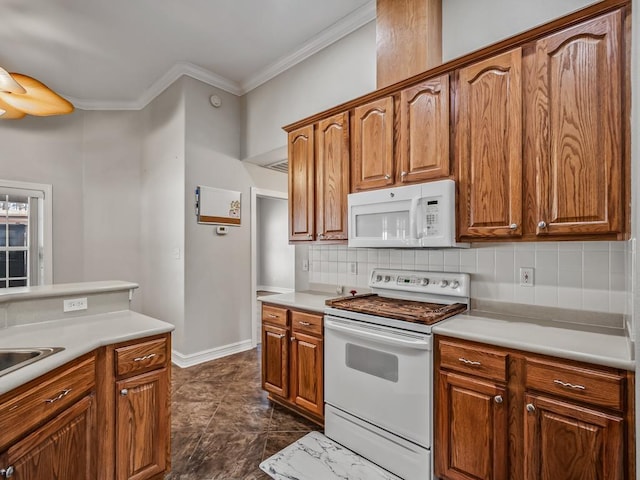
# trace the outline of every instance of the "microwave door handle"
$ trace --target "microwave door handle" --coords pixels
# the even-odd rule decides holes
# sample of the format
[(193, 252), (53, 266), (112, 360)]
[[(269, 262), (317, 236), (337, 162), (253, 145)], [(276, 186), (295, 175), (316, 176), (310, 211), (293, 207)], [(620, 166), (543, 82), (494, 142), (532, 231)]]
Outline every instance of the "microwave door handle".
[(418, 206), (420, 198), (418, 197), (413, 197), (411, 200), (409, 215), (410, 219), (410, 234), (411, 238), (415, 239), (419, 238), (418, 231), (418, 213), (417, 215), (418, 210)]

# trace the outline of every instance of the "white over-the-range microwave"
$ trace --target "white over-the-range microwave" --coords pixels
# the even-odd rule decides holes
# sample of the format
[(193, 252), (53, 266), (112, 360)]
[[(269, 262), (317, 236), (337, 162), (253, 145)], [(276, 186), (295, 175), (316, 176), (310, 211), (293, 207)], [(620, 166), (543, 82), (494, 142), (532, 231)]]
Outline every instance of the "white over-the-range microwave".
[(455, 237), (455, 181), (448, 179), (426, 183), (348, 194), (348, 246), (354, 247), (411, 248), (432, 247), (437, 248), (454, 247), (463, 248), (468, 247), (469, 243), (457, 243)]

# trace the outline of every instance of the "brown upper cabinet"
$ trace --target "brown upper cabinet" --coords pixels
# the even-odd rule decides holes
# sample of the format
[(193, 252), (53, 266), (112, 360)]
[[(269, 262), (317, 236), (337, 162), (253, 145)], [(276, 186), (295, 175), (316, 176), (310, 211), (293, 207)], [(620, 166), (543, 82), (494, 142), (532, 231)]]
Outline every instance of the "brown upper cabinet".
[(316, 167), (316, 231), (318, 240), (347, 240), (347, 196), (349, 192), (349, 113), (343, 113), (318, 122), (316, 134), (317, 138)]
[(630, 46), (629, 1), (606, 0), (425, 72), (285, 127), (289, 135), (291, 241), (307, 240), (345, 241), (347, 225), (347, 177), (351, 193), (449, 177), (457, 181), (457, 236), (459, 241), (614, 240), (629, 237), (630, 179), (629, 126), (630, 76), (628, 65)]
[[(395, 97), (391, 96), (380, 99), (354, 109), (354, 136), (353, 149), (354, 153), (352, 165), (353, 179), (352, 191), (360, 191), (396, 185), (427, 181), (433, 179), (446, 177), (450, 174), (449, 139), (449, 75), (442, 75), (402, 90)], [(397, 150), (393, 147), (397, 136)], [(398, 101), (398, 112), (393, 110)]]
[(289, 241), (295, 241), (304, 240), (309, 241), (314, 239), (314, 188), (315, 184), (314, 169), (314, 128), (312, 124), (289, 133), (288, 138), (289, 184)]
[(619, 10), (563, 30), (501, 55), (459, 69), (455, 99), (457, 111), (455, 131), (459, 189), (458, 218), (460, 239), (471, 240), (520, 237), (526, 241), (542, 237), (564, 238), (622, 234), (624, 230), (623, 133), (623, 71), (622, 12)]
[(320, 121), (316, 124), (303, 127), (289, 133), (289, 183), (290, 241), (336, 240), (341, 241), (347, 239), (347, 196), (349, 189), (349, 113), (342, 113)]
[(354, 115), (353, 157), (351, 166), (352, 176), (352, 191), (357, 191), (378, 188), (393, 185), (395, 181), (394, 174), (393, 142), (394, 138), (394, 98), (390, 96), (354, 108)]
[(398, 158), (400, 183), (420, 182), (449, 176), (449, 75), (444, 75), (405, 89), (400, 92), (400, 110), (399, 153)]
[(522, 126), (521, 49), (517, 48), (498, 56), (474, 64), (459, 71), (456, 101), (458, 119), (455, 128), (459, 198), (458, 206), (459, 236), (463, 238), (519, 236), (522, 232)]
[(533, 171), (531, 197), (535, 199), (535, 216), (530, 219), (527, 226), (529, 232), (540, 236), (606, 234), (623, 232), (623, 117), (622, 113), (624, 77), (623, 64), (622, 14), (619, 10), (548, 36), (536, 42), (528, 56), (527, 88), (525, 95), (525, 156)]

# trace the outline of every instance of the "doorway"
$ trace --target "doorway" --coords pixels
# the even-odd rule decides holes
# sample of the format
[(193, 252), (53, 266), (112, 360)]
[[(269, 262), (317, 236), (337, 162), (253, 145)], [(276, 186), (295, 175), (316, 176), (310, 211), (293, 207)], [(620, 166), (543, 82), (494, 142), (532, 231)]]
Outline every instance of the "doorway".
[(255, 188), (251, 188), (251, 244), (252, 266), (251, 270), (252, 294), (252, 344), (254, 348), (261, 340), (261, 323), (260, 306), (256, 298), (263, 295), (292, 292), (295, 288), (295, 247), (288, 244), (288, 206), (286, 193)]

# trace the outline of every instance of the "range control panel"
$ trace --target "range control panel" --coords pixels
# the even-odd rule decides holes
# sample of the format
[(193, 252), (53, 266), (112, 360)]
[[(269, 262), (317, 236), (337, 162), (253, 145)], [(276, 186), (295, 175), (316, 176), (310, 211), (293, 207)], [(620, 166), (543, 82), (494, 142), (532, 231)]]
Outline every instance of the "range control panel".
[(468, 273), (448, 272), (416, 271), (401, 270), (379, 269), (377, 268), (372, 270), (369, 282), (369, 287), (373, 289), (384, 289), (408, 292), (450, 296), (469, 297), (470, 277)]

